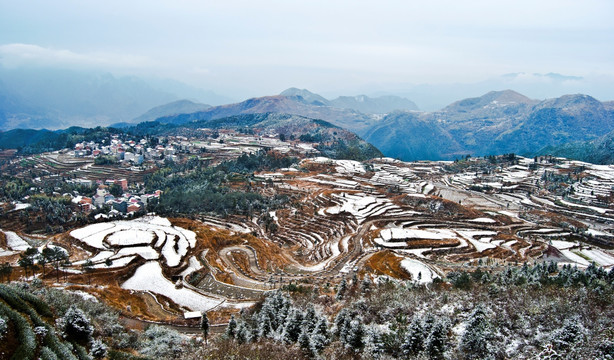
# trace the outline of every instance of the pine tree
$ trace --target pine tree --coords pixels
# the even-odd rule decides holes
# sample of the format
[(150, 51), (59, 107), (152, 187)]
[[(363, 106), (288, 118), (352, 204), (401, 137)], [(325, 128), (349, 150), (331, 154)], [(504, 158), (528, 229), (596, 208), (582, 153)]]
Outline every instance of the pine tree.
[(303, 326), (300, 334), (298, 338), (298, 342), (300, 346), (303, 350), (309, 350), (311, 346), (311, 344), (309, 332), (307, 328)]
[(362, 323), (359, 318), (353, 320), (349, 323), (349, 327), (345, 339), (346, 346), (347, 346), (357, 351), (364, 346), (364, 339), (363, 339), (365, 331), (364, 332), (364, 327)]
[(210, 328), (209, 320), (207, 315), (205, 311), (204, 313), (203, 311), (200, 324), (200, 328), (202, 332), (205, 339), (205, 342), (207, 345), (207, 341)]
[(482, 305), (478, 305), (469, 316), (468, 322), (460, 342), (460, 348), (467, 359), (488, 359), (493, 357), (493, 350), (491, 344), (493, 337), (492, 329), (484, 308)]
[(401, 349), (405, 355), (416, 355), (424, 349), (425, 333), (422, 319), (418, 315), (414, 315), (411, 322), (408, 327), (405, 336)]
[(345, 279), (342, 279), (340, 283), (339, 282), (338, 290), (336, 295), (336, 299), (340, 301), (343, 297), (347, 289), (347, 283)]
[(250, 338), (252, 342), (254, 342), (258, 341), (259, 337), (260, 329), (260, 325), (258, 320), (259, 318), (258, 313), (254, 313), (251, 317), (250, 325), (251, 323), (250, 330), (251, 330), (250, 334)]
[(425, 342), (425, 350), (429, 357), (435, 359), (443, 359), (446, 348), (447, 342), (447, 324), (443, 319), (435, 321), (427, 338)]
[(329, 339), (330, 335), (328, 331), (328, 324), (325, 316), (318, 316), (318, 318), (312, 332), (312, 334), (317, 335), (321, 335), (327, 339)]
[(264, 338), (268, 337), (272, 334), (273, 330), (271, 324), (271, 320), (269, 316), (263, 311), (261, 311), (258, 317), (259, 318), (258, 325), (258, 335), (260, 338)]
[(349, 310), (346, 308), (342, 308), (335, 318), (334, 323), (334, 334), (340, 338), (344, 338), (346, 330), (345, 327), (346, 321), (349, 316)]
[(552, 333), (551, 340), (553, 345), (555, 349), (560, 350), (566, 350), (570, 348), (575, 344), (582, 340), (585, 334), (585, 330), (581, 323), (579, 317), (575, 316), (565, 320), (562, 327)]
[(90, 355), (96, 359), (100, 359), (106, 357), (107, 355), (107, 347), (102, 341), (98, 340), (94, 340), (91, 345), (90, 354)]
[(302, 326), (307, 328), (307, 332), (310, 333), (312, 332), (316, 324), (316, 312), (313, 306), (314, 305), (310, 305), (304, 315)]
[(319, 334), (315, 334), (311, 336), (310, 343), (310, 347), (311, 353), (315, 355), (320, 353), (328, 344), (328, 339), (323, 336)]
[(283, 330), (282, 335), (282, 339), (285, 343), (289, 344), (296, 343), (301, 332), (301, 326), (303, 318), (303, 315), (301, 311), (297, 309), (292, 309), (286, 320), (286, 323)]
[(240, 344), (247, 343), (251, 341), (251, 330), (247, 324), (243, 321), (242, 320), (238, 322), (236, 329), (236, 333), (235, 337), (238, 343)]
[(361, 293), (364, 294), (368, 294), (370, 291), (371, 287), (371, 283), (370, 279), (366, 276), (365, 276), (361, 283)]
[(320, 316), (311, 334), (310, 343), (311, 352), (315, 355), (321, 352), (330, 342), (330, 335), (328, 331), (328, 326), (326, 318), (324, 316)]
[(367, 329), (365, 339), (364, 341), (365, 345), (364, 353), (371, 358), (379, 358), (384, 354), (385, 350), (385, 346), (381, 332), (375, 327), (371, 327)]
[(228, 338), (234, 338), (236, 334), (237, 323), (233, 314), (230, 319), (225, 333)]
[(65, 336), (73, 341), (84, 341), (89, 339), (94, 330), (93, 327), (83, 311), (73, 305), (68, 309), (63, 317), (59, 319), (59, 324)]

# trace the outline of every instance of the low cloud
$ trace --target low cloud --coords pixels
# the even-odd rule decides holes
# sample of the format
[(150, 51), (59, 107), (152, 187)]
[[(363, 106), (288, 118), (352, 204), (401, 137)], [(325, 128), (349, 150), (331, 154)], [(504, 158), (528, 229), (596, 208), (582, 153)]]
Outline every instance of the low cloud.
[(106, 69), (132, 69), (151, 68), (156, 66), (155, 62), (146, 57), (122, 54), (103, 52), (79, 53), (64, 49), (54, 49), (31, 44), (23, 44), (18, 43), (10, 44), (0, 45), (0, 64), (9, 68), (32, 65), (39, 66), (65, 66), (85, 68)]

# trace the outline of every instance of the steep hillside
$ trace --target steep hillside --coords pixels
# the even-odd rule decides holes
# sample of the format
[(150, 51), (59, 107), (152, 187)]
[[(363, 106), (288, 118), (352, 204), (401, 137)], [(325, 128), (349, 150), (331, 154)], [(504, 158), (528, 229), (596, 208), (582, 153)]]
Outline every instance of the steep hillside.
[(57, 150), (65, 148), (72, 148), (77, 142), (88, 141), (95, 141), (101, 138), (107, 137), (111, 134), (118, 134), (119, 130), (112, 128), (101, 128), (103, 127), (91, 128), (71, 127), (67, 129), (52, 131), (44, 129), (39, 130), (29, 129), (15, 129), (4, 132), (0, 131), (0, 149), (18, 149), (20, 154), (31, 154)]
[(593, 141), (579, 142), (572, 142), (557, 146), (547, 146), (537, 152), (537, 155), (552, 155), (598, 164), (614, 164), (614, 131), (613, 131)]
[(330, 106), (343, 109), (348, 109), (357, 111), (368, 114), (384, 114), (392, 112), (396, 110), (418, 110), (417, 105), (411, 100), (397, 96), (382, 96), (373, 98), (365, 95), (349, 96), (340, 96), (334, 100), (329, 100), (317, 94), (311, 92), (305, 89), (290, 88), (279, 94), (283, 96), (293, 97), (304, 103), (319, 106)]
[(364, 136), (365, 140), (377, 146), (386, 156), (401, 159), (424, 160), (430, 160), (439, 159), (443, 156), (447, 157), (451, 157), (459, 152), (461, 148), (452, 136), (437, 124), (422, 116), (418, 113), (408, 112), (396, 112), (387, 116), (376, 125), (369, 129)]
[[(156, 106), (183, 98), (191, 98), (219, 100), (223, 99), (213, 93), (192, 88), (175, 81), (154, 80), (135, 77), (119, 77), (106, 73), (38, 67), (24, 67), (11, 69), (0, 66), (0, 130), (8, 130), (17, 128), (56, 129), (72, 126), (106, 126), (112, 123), (130, 121)], [(202, 110), (203, 107), (186, 107), (151, 115), (160, 116)]]

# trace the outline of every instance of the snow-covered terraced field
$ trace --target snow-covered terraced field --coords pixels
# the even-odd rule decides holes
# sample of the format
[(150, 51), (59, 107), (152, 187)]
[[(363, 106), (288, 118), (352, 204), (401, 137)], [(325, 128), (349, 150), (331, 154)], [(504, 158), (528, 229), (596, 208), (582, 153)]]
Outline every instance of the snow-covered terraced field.
[[(100, 251), (90, 260), (96, 264), (104, 262), (107, 258), (116, 259), (124, 259), (128, 255), (138, 255), (146, 260), (163, 259), (167, 266), (174, 267), (178, 266), (189, 249), (196, 245), (196, 233), (179, 227), (172, 226), (167, 219), (154, 216), (147, 216), (135, 220), (93, 224), (70, 232), (71, 236), (81, 241), (85, 244)], [(113, 265), (115, 266), (118, 260), (114, 260)]]
[(389, 199), (380, 197), (370, 196), (363, 193), (342, 193), (340, 194), (333, 194), (333, 197), (340, 205), (327, 208), (328, 209), (321, 209), (320, 213), (325, 214), (334, 215), (342, 213), (348, 213), (355, 217), (358, 223), (360, 224), (370, 217), (379, 216), (388, 211), (401, 209), (397, 205), (393, 204)]

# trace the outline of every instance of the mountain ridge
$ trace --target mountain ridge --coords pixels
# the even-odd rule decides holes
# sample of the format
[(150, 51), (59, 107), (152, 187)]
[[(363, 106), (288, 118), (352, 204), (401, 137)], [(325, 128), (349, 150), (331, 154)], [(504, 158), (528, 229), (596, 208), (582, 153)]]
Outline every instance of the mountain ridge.
[[(531, 99), (510, 90), (490, 92), (480, 97), (465, 99), (455, 102), (440, 111), (428, 113), (401, 113), (389, 114), (377, 124), (366, 130), (363, 137), (386, 153), (407, 154), (400, 159), (407, 160), (438, 159), (449, 160), (457, 158), (459, 154), (485, 155), (511, 153), (530, 155), (547, 146), (555, 146), (573, 141), (586, 141), (595, 139), (614, 129), (614, 107), (608, 103), (604, 104), (587, 95), (578, 94), (540, 101)], [(433, 135), (430, 139), (443, 139), (435, 153), (427, 147), (422, 150), (416, 149), (412, 143), (412, 130), (424, 136), (421, 126), (426, 123), (430, 124)], [(376, 135), (386, 132), (394, 133), (399, 131), (406, 135), (396, 138), (394, 136), (384, 137)], [(402, 130), (398, 129), (398, 122), (405, 124), (406, 128)], [(420, 119), (421, 123), (414, 121), (416, 117)]]

